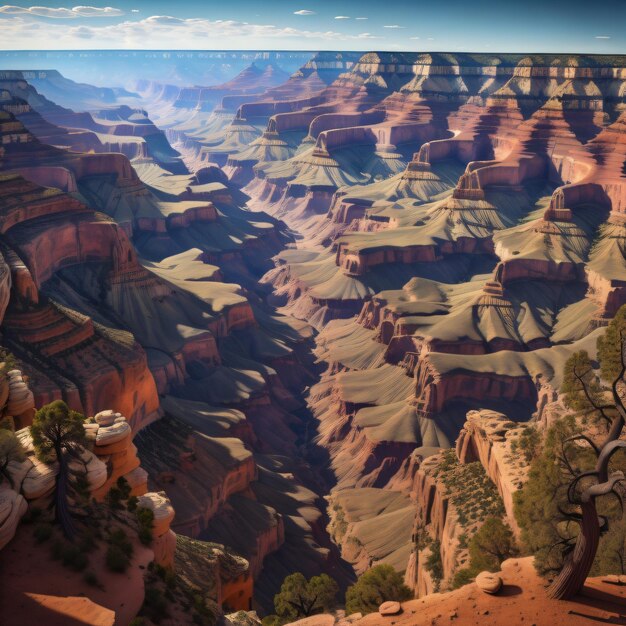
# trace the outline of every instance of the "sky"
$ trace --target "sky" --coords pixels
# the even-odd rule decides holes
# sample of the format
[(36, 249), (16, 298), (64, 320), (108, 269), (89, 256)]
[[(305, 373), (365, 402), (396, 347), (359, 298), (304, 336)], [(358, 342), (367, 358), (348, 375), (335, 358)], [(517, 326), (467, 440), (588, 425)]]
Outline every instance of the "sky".
[(148, 49), (171, 50), (370, 50), (516, 52), (558, 52), (608, 54), (626, 54), (626, 0), (374, 0), (124, 0), (80, 6), (52, 0), (37, 6), (27, 2), (13, 5), (0, 5), (0, 50)]

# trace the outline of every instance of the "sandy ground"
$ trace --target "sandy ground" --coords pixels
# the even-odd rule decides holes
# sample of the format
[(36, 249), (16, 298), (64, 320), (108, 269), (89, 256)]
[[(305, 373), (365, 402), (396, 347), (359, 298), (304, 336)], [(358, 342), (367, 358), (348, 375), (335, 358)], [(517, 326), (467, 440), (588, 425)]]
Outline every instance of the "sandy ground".
[(502, 577), (504, 582), (503, 590), (497, 596), (491, 596), (480, 591), (473, 583), (448, 594), (434, 594), (423, 599), (410, 601), (403, 604), (403, 613), (397, 616), (383, 617), (377, 614), (371, 614), (355, 622), (355, 626), (437, 626), (452, 623), (459, 626), (533, 626), (591, 626), (599, 624), (626, 624), (626, 586), (613, 585), (598, 579), (589, 579), (583, 594), (574, 601), (550, 601), (545, 594), (545, 582), (535, 574), (531, 558), (507, 560), (503, 565)]
[[(351, 626), (442, 626), (450, 624), (461, 626), (594, 626), (600, 624), (626, 624), (626, 585), (618, 586), (599, 579), (589, 579), (583, 594), (574, 601), (550, 601), (545, 594), (545, 582), (537, 576), (532, 565), (532, 558), (506, 560), (501, 574), (504, 582), (503, 590), (494, 597), (482, 592), (472, 583), (452, 592), (440, 594), (433, 594), (423, 599), (412, 600), (402, 604), (402, 614), (384, 617), (376, 613), (351, 622)], [(337, 623), (333, 616), (321, 615), (294, 622), (292, 626), (347, 626), (347, 622), (341, 620)]]
[(104, 565), (104, 550), (99, 550), (89, 555), (90, 562), (86, 571), (93, 571), (98, 578), (101, 587), (93, 587), (83, 581), (83, 572), (75, 573), (50, 557), (51, 540), (37, 545), (33, 538), (33, 526), (23, 524), (18, 530), (16, 536), (6, 548), (0, 552), (0, 626), (124, 626), (137, 614), (143, 602), (143, 582), (144, 570), (153, 558), (153, 552), (135, 541), (133, 559), (127, 571), (122, 574), (111, 573)]

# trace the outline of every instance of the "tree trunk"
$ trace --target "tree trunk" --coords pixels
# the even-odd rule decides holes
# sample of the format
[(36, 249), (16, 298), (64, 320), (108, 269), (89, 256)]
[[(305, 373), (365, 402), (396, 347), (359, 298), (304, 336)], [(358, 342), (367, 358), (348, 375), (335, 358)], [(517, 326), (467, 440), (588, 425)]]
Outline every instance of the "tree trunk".
[(594, 498), (582, 503), (582, 517), (581, 526), (574, 550), (568, 557), (561, 571), (549, 588), (547, 592), (548, 597), (555, 599), (570, 599), (581, 591), (592, 567), (598, 546), (600, 534), (600, 526)]
[(57, 451), (57, 458), (59, 465), (59, 470), (56, 481), (55, 500), (55, 519), (60, 525), (66, 538), (71, 541), (76, 537), (75, 526), (69, 508), (68, 500), (69, 496), (69, 470), (66, 458), (61, 451)]

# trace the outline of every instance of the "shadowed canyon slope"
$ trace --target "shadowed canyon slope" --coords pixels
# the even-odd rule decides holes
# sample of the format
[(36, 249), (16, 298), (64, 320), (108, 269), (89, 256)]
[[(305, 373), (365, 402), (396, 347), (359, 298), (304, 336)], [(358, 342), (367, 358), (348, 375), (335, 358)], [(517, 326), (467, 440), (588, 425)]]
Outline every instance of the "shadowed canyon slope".
[[(626, 56), (325, 53), (300, 60), (297, 72), (280, 58), (239, 60), (228, 76), (215, 71), (213, 81), (128, 76), (124, 87), (96, 88), (38, 68), (0, 71), (0, 344), (14, 355), (33, 395), (27, 410), (6, 410), (20, 429), (30, 424), (32, 408), (60, 398), (89, 417), (110, 408), (126, 417), (137, 453), (121, 475), (142, 468), (144, 489), (165, 493), (175, 511), (176, 555), (202, 577), (191, 539), (207, 541), (224, 590), (214, 593), (217, 602), (235, 609), (257, 607), (267, 613), (285, 575), (330, 573), (342, 588), (374, 564), (390, 563), (418, 597), (445, 588), (468, 560), (467, 540), (490, 514), (504, 517), (518, 536), (512, 497), (527, 479), (528, 463), (513, 453), (529, 419), (544, 428), (565, 412), (560, 391), (564, 362), (577, 350), (595, 351), (595, 340), (626, 298)], [(437, 548), (443, 574), (437, 582), (423, 564)], [(483, 497), (469, 516), (461, 503), (474, 493)], [(431, 538), (426, 546), (416, 540), (418, 530)]]

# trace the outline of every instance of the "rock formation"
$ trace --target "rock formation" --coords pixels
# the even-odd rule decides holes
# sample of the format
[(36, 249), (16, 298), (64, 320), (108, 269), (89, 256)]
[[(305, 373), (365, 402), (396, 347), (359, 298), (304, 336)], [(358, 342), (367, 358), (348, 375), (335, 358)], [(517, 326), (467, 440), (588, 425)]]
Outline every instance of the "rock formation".
[[(626, 61), (622, 56), (372, 53), (319, 53), (289, 77), (271, 63), (255, 63), (239, 75), (204, 87), (141, 82), (132, 96), (81, 88), (55, 75), (30, 83), (22, 72), (0, 73), (0, 344), (13, 354), (23, 375), (9, 370), (5, 403), (18, 429), (28, 427), (34, 407), (58, 398), (93, 418), (85, 425), (94, 448), (86, 457), (95, 498), (101, 499), (120, 476), (155, 514), (154, 551), (157, 563), (176, 566), (179, 551), (195, 577), (203, 577), (202, 554), (212, 563), (212, 598), (235, 608), (271, 608), (273, 596), (288, 573), (330, 571), (342, 586), (378, 561), (393, 564), (419, 596), (447, 588), (468, 559), (467, 542), (489, 514), (507, 519), (514, 530), (513, 495), (526, 479), (527, 463), (517, 444), (526, 427), (544, 428), (564, 411), (559, 393), (563, 364), (575, 350), (593, 350), (601, 329), (626, 300), (624, 261)], [(47, 497), (55, 472), (29, 455), (17, 489), (0, 500), (8, 538), (26, 502)], [(441, 560), (442, 577), (425, 567), (430, 557)]]

